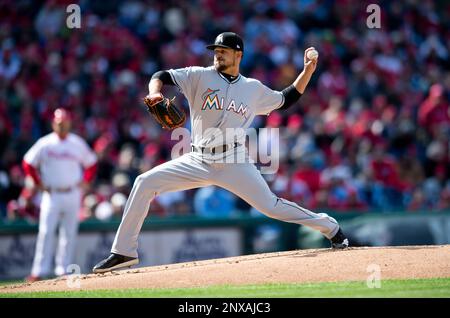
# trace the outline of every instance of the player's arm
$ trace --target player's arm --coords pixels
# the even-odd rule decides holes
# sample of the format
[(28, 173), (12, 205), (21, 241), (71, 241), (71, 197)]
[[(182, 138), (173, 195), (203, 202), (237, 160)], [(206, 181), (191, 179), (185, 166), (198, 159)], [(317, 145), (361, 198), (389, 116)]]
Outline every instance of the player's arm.
[(87, 192), (91, 186), (97, 174), (98, 166), (97, 162), (95, 162), (95, 163), (85, 168), (84, 168), (82, 180), (79, 182), (78, 187), (82, 189), (85, 192)]
[(305, 65), (303, 70), (296, 79), (293, 84), (289, 86), (282, 91), (285, 101), (282, 107), (279, 108), (279, 110), (286, 109), (294, 104), (301, 97), (305, 90), (311, 78), (311, 77), (315, 70), (317, 65), (317, 59), (311, 59), (307, 58), (307, 52), (315, 48), (311, 47), (305, 50), (304, 57), (304, 65)]
[(148, 105), (155, 105), (159, 102), (165, 98), (161, 92), (163, 85), (175, 85), (173, 80), (168, 71), (159, 71), (154, 73), (148, 85), (149, 93), (144, 99), (145, 103)]
[(41, 179), (38, 172), (37, 168), (32, 165), (24, 160), (22, 162), (22, 167), (24, 171), (26, 176), (30, 176), (33, 180), (36, 185), (40, 185), (41, 183)]
[(80, 165), (83, 169), (83, 175), (78, 185), (78, 187), (87, 192), (94, 181), (97, 174), (98, 166), (98, 159), (96, 154), (83, 139), (79, 138), (78, 141), (79, 144), (78, 147), (80, 154)]
[(155, 73), (154, 73), (148, 85), (149, 91), (149, 95), (156, 94), (160, 94), (163, 85), (170, 85), (174, 86), (175, 84), (172, 79), (168, 71), (159, 71)]
[(22, 167), (25, 173), (25, 175), (31, 177), (34, 183), (34, 187), (40, 190), (40, 191), (44, 191), (47, 190), (43, 185), (42, 181), (37, 168), (32, 165), (25, 160), (23, 160), (22, 163)]
[(41, 163), (42, 151), (45, 146), (41, 138), (26, 152), (22, 161), (22, 167), (25, 173), (25, 175), (31, 177), (34, 183), (34, 186), (41, 191), (45, 191), (45, 189), (39, 172), (39, 168)]
[(303, 94), (311, 78), (311, 77), (315, 70), (317, 65), (318, 58), (312, 59), (307, 58), (307, 53), (312, 50), (314, 50), (314, 47), (309, 47), (311, 48), (306, 49), (304, 55), (304, 68), (303, 70), (296, 79), (293, 84), (293, 85), (300, 94)]

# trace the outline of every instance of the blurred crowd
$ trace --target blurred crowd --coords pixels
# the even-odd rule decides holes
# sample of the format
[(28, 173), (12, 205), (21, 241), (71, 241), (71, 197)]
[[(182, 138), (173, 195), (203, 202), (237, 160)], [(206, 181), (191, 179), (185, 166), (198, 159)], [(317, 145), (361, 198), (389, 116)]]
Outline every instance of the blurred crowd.
[[(20, 165), (23, 155), (38, 138), (50, 132), (51, 113), (58, 107), (69, 109), (73, 115), (73, 131), (86, 139), (100, 158), (97, 179), (84, 198), (84, 206), (80, 216), (83, 220), (93, 218), (105, 220), (120, 215), (135, 177), (170, 158), (171, 148), (177, 142), (145, 113), (142, 102), (151, 75), (158, 70), (195, 65), (212, 65), (212, 53), (204, 48), (220, 32), (233, 31), (243, 35), (245, 51), (240, 73), (260, 80), (271, 88), (280, 90), (291, 84), (303, 67), (303, 50), (312, 45), (319, 51), (319, 66), (306, 92), (294, 107), (255, 119), (254, 128), (271, 127), (280, 128), (280, 168), (276, 174), (264, 175), (274, 192), (301, 205), (315, 210), (366, 211), (430, 211), (450, 209), (450, 4), (446, 1), (414, 0), (402, 1), (296, 0), (236, 1), (193, 0), (143, 1), (78, 1), (81, 11), (81, 29), (68, 29), (66, 7), (74, 1), (2, 0), (0, 8), (0, 219), (25, 218), (36, 221), (39, 196), (26, 179)], [(237, 197), (223, 190), (211, 188), (161, 195), (151, 206), (150, 214), (164, 216), (197, 213), (203, 215), (228, 215), (236, 211), (248, 211), (249, 207)], [(381, 29), (367, 27), (367, 5), (377, 2), (381, 10)], [(179, 94), (174, 88), (164, 88), (167, 96)], [(187, 106), (183, 97), (178, 102)]]

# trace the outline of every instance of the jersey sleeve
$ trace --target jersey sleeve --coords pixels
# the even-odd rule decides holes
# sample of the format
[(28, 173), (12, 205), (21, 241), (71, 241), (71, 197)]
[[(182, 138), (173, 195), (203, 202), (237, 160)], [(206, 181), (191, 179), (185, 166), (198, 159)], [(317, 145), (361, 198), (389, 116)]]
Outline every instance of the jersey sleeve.
[(174, 82), (189, 101), (191, 101), (194, 97), (201, 75), (205, 70), (205, 68), (196, 66), (189, 67), (177, 69), (172, 69), (168, 70), (171, 77)]
[(43, 143), (42, 140), (38, 140), (25, 154), (23, 160), (28, 164), (36, 168), (38, 168), (41, 162), (42, 158)]
[(80, 139), (79, 142), (80, 142), (80, 146), (81, 152), (80, 150), (81, 158), (81, 163), (84, 168), (86, 168), (90, 167), (96, 163), (97, 161), (97, 156), (89, 146), (84, 140)]
[(268, 115), (272, 111), (281, 107), (284, 103), (284, 96), (282, 92), (273, 90), (269, 88), (260, 82), (258, 80), (257, 93), (258, 99), (256, 109), (256, 115)]

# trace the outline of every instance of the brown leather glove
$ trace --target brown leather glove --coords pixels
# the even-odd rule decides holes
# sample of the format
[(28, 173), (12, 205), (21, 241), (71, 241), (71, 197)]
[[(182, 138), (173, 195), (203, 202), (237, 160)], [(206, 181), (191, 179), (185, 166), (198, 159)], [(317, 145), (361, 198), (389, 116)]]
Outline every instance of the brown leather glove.
[(185, 124), (186, 118), (186, 113), (182, 110), (177, 107), (174, 103), (175, 97), (171, 98), (173, 99), (166, 98), (160, 93), (156, 93), (154, 94), (148, 95), (144, 98), (144, 102), (146, 106), (148, 111), (164, 129), (168, 129), (170, 130), (181, 126)]

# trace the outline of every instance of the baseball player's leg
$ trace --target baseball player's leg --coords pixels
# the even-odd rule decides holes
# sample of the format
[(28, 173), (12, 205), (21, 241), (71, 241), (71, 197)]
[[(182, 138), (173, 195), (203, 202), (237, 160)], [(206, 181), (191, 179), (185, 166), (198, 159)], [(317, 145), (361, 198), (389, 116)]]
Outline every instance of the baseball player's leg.
[(294, 203), (276, 196), (270, 189), (260, 173), (254, 165), (250, 163), (243, 163), (241, 164), (224, 164), (222, 169), (217, 179), (213, 180), (218, 185), (232, 192), (243, 199), (252, 206), (269, 217), (292, 223), (304, 225), (319, 231), (330, 240), (338, 232), (339, 226), (335, 219), (324, 213), (317, 214)]
[(76, 239), (78, 231), (79, 219), (78, 217), (81, 204), (81, 191), (77, 189), (69, 193), (61, 195), (64, 202), (63, 206), (61, 222), (59, 228), (59, 235), (55, 261), (55, 275), (60, 276), (66, 274), (68, 266), (72, 263), (76, 245)]
[(47, 192), (44, 192), (42, 198), (40, 209), (39, 228), (34, 259), (31, 272), (31, 275), (39, 277), (46, 276), (50, 273), (51, 267), (54, 244), (55, 234), (56, 229), (59, 217), (59, 203), (52, 195)]
[(209, 166), (201, 161), (195, 154), (189, 153), (175, 159), (164, 163), (137, 177), (125, 206), (123, 217), (115, 238), (111, 251), (112, 253), (137, 258), (138, 236), (152, 200), (160, 193), (178, 191), (201, 187), (208, 185), (209, 170)]

